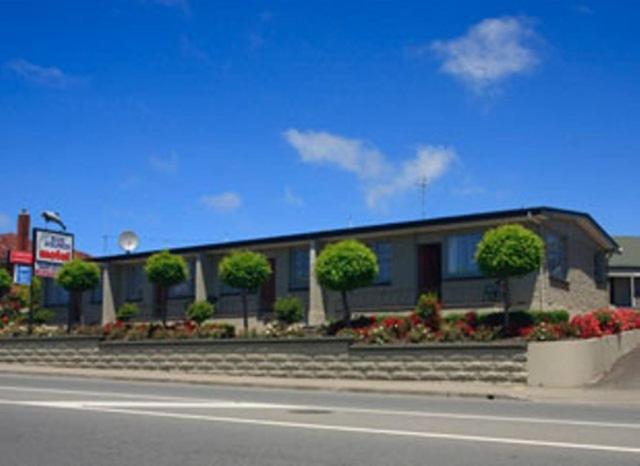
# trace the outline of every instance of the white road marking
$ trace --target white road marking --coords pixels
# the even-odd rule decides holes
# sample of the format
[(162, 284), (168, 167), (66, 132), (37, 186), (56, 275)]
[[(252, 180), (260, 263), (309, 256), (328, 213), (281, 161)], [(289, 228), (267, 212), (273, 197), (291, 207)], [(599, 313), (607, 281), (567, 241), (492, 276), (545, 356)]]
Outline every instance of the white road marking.
[(135, 394), (130, 394), (118, 392), (111, 392), (89, 391), (79, 390), (59, 389), (34, 387), (12, 386), (0, 386), (0, 390), (21, 392), (46, 393), (93, 396), (99, 396), (117, 398), (125, 398), (159, 400), (181, 400), (186, 402), (191, 401), (199, 401), (208, 402), (212, 399), (208, 399), (185, 397), (167, 396), (157, 395)]
[(81, 409), (85, 408), (89, 409), (94, 408), (170, 408), (197, 409), (268, 409), (277, 410), (296, 409), (290, 405), (269, 404), (265, 403), (241, 402), (228, 401), (222, 402), (163, 402), (159, 401), (141, 402), (134, 401), (130, 402), (124, 401), (21, 401), (5, 403), (6, 400), (0, 400), (0, 404), (18, 404), (30, 406), (70, 408)]
[(134, 410), (128, 409), (102, 408), (95, 407), (91, 408), (71, 408), (83, 411), (88, 411), (132, 415), (213, 422), (302, 429), (394, 436), (457, 441), (539, 447), (596, 451), (602, 451), (616, 453), (625, 453), (640, 454), (640, 448), (620, 446), (595, 444), (587, 444), (567, 442), (555, 442), (517, 438), (484, 436), (427, 432), (359, 427), (280, 421), (202, 415)]
[[(546, 418), (466, 414), (442, 412), (390, 410), (319, 405), (296, 405), (269, 403), (245, 403), (214, 399), (136, 394), (44, 388), (13, 386), (0, 386), (0, 390), (25, 392), (99, 396), (119, 398), (144, 399), (157, 401), (153, 406), (133, 402), (129, 403), (106, 401), (70, 401), (70, 403), (81, 403), (85, 405), (112, 407), (126, 407), (131, 408), (140, 407), (163, 408), (237, 408), (282, 409), (327, 410), (344, 413), (418, 417), (460, 420), (489, 421), (515, 423), (561, 425), (603, 428), (632, 429), (640, 429), (640, 423), (628, 423)], [(177, 402), (175, 406), (171, 406), (156, 400), (168, 400)], [(44, 404), (52, 402), (44, 400)], [(208, 403), (215, 403), (209, 407)], [(226, 402), (230, 406), (223, 406)]]

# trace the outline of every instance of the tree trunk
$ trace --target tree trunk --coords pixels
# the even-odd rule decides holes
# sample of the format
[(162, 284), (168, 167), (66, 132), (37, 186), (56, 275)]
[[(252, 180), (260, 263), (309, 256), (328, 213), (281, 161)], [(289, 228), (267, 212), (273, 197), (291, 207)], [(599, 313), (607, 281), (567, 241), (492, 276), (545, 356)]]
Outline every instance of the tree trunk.
[(249, 328), (248, 317), (247, 291), (242, 289), (241, 294), (242, 299), (243, 315), (243, 324), (244, 328), (245, 336), (247, 336)]
[(74, 324), (78, 319), (80, 306), (79, 297), (81, 297), (80, 293), (76, 291), (71, 291), (70, 296), (68, 310), (67, 329), (67, 333), (70, 333), (72, 328)]
[(502, 292), (504, 311), (504, 316), (503, 329), (504, 333), (508, 335), (510, 330), (510, 318), (509, 314), (511, 305), (511, 300), (509, 284), (509, 279), (504, 277), (501, 281), (502, 287)]
[(167, 288), (163, 286), (160, 286), (158, 291), (159, 305), (159, 309), (163, 327), (167, 328)]
[(76, 312), (77, 320), (76, 320), (79, 324), (80, 326), (84, 326), (85, 322), (84, 321), (84, 315), (82, 307), (82, 301), (83, 293), (79, 291), (80, 292), (76, 292), (76, 297), (77, 301), (76, 306)]
[(341, 293), (342, 300), (343, 306), (343, 322), (345, 326), (350, 326), (351, 320), (351, 311), (349, 307), (347, 296), (347, 292), (343, 290)]

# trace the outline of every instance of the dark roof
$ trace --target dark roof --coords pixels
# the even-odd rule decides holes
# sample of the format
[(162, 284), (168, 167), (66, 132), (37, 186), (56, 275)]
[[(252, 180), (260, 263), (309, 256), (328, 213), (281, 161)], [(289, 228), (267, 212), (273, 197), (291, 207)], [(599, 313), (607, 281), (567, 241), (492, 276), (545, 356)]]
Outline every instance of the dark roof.
[(610, 268), (640, 268), (640, 237), (627, 236), (615, 237), (615, 239), (622, 248), (622, 253), (611, 256), (609, 263)]
[[(325, 238), (331, 238), (379, 232), (390, 230), (407, 230), (420, 227), (427, 227), (443, 225), (454, 225), (462, 223), (523, 217), (530, 215), (556, 214), (573, 216), (590, 222), (593, 226), (610, 244), (610, 250), (616, 250), (618, 246), (614, 239), (587, 213), (549, 207), (526, 208), (489, 212), (474, 214), (442, 217), (422, 220), (409, 221), (320, 231), (229, 242), (215, 243), (170, 249), (171, 253), (186, 254), (207, 250), (228, 249), (311, 240)], [(158, 251), (147, 251), (136, 253), (105, 256), (93, 258), (97, 262), (103, 262), (146, 257)]]

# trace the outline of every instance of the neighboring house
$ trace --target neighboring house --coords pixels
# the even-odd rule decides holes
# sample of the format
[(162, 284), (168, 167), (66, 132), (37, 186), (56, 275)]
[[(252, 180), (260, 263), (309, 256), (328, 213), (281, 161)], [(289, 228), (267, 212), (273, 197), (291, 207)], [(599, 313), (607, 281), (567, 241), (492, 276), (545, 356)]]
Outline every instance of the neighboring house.
[[(0, 234), (0, 267), (6, 268), (10, 272), (12, 272), (12, 266), (9, 262), (9, 254), (11, 250), (32, 252), (32, 247), (30, 223), (30, 216), (27, 210), (23, 209), (18, 216), (16, 233), (11, 232)], [(56, 308), (67, 307), (69, 297), (67, 292), (56, 284), (55, 280), (46, 277), (42, 282), (43, 287), (42, 291), (43, 297), (43, 302), (45, 307)], [(75, 258), (87, 259), (91, 256), (81, 251), (75, 251)], [(99, 317), (93, 320), (99, 322)]]
[[(547, 207), (539, 207), (325, 231), (180, 248), (171, 251), (186, 257), (191, 271), (191, 280), (171, 290), (169, 312), (170, 318), (183, 318), (186, 307), (194, 300), (208, 299), (216, 304), (216, 317), (227, 320), (238, 319), (241, 315), (241, 300), (237, 291), (224, 285), (217, 277), (217, 265), (224, 255), (235, 249), (249, 249), (263, 252), (270, 260), (274, 274), (259, 292), (250, 297), (250, 307), (254, 323), (269, 315), (276, 297), (292, 295), (299, 297), (308, 309), (308, 322), (316, 324), (341, 313), (339, 294), (320, 289), (312, 273), (315, 259), (325, 244), (353, 237), (368, 244), (378, 257), (380, 272), (373, 286), (353, 291), (350, 301), (355, 312), (402, 311), (412, 309), (419, 294), (430, 291), (438, 293), (447, 309), (463, 310), (500, 307), (500, 295), (494, 279), (482, 276), (474, 259), (475, 247), (486, 229), (508, 223), (519, 223), (538, 233), (546, 241), (546, 258), (540, 271), (512, 281), (513, 307), (523, 309), (566, 309), (577, 312), (609, 304), (606, 268), (607, 258), (619, 248), (614, 239), (588, 214)], [(145, 278), (143, 264), (151, 252), (102, 257), (93, 259), (103, 267), (103, 287), (88, 300), (88, 314), (106, 321), (113, 319), (115, 309), (124, 302), (137, 302), (141, 308), (143, 318), (154, 318), (155, 291)]]
[(615, 238), (622, 249), (621, 254), (613, 256), (609, 263), (609, 270), (608, 274), (611, 300), (611, 304), (622, 307), (640, 307), (640, 237), (624, 236)]

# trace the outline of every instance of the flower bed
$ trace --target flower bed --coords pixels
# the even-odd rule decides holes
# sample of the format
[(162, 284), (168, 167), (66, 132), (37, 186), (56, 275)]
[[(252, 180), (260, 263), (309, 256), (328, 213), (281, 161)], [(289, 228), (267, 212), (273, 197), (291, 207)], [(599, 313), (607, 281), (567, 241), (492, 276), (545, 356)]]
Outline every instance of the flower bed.
[[(128, 341), (174, 339), (226, 339), (238, 337), (247, 338), (303, 338), (340, 337), (353, 339), (357, 343), (370, 345), (435, 343), (444, 342), (484, 342), (510, 338), (531, 341), (548, 341), (597, 338), (640, 328), (640, 312), (632, 309), (611, 309), (603, 308), (570, 317), (566, 311), (516, 311), (510, 313), (510, 325), (508, 329), (503, 328), (503, 312), (479, 313), (472, 311), (441, 316), (439, 303), (430, 302), (408, 315), (362, 316), (353, 319), (348, 326), (341, 322), (330, 322), (318, 328), (307, 328), (300, 324), (288, 324), (274, 320), (260, 330), (254, 329), (247, 333), (241, 332), (237, 335), (234, 326), (224, 323), (207, 321), (201, 324), (188, 320), (175, 322), (165, 326), (158, 323), (136, 323), (120, 321), (102, 326), (79, 326), (73, 329), (71, 335), (98, 336), (108, 340), (119, 340)], [(0, 338), (22, 337), (29, 334), (23, 317), (12, 320), (0, 320)], [(32, 335), (36, 337), (51, 337), (68, 335), (63, 327), (35, 325)]]

